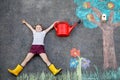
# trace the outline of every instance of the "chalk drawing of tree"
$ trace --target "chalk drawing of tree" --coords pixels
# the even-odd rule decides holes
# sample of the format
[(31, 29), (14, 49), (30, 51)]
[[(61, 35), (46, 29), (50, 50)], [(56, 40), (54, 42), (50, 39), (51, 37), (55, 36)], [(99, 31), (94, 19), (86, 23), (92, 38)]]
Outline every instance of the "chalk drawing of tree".
[[(119, 26), (120, 26), (120, 0), (74, 0), (74, 2), (77, 6), (76, 11), (76, 16), (81, 19), (83, 20), (83, 24), (86, 28), (90, 28), (91, 29), (99, 27), (102, 31), (103, 43), (103, 54), (104, 60), (103, 67), (104, 69), (111, 68), (116, 69), (117, 67), (117, 63), (115, 51), (114, 42), (114, 37), (113, 39), (114, 33), (114, 29)], [(103, 15), (101, 14), (106, 14), (107, 16), (107, 21), (103, 21), (101, 16)]]

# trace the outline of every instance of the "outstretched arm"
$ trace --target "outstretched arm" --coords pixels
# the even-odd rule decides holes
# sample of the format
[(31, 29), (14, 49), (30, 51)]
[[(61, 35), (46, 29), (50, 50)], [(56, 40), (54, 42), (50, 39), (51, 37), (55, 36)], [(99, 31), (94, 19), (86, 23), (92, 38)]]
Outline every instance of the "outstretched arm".
[(92, 7), (92, 9), (96, 14), (100, 19), (102, 14), (97, 8), (93, 7)]
[(108, 21), (108, 23), (110, 23), (111, 24), (113, 20), (114, 11), (113, 13), (113, 10), (110, 14)]
[(46, 33), (50, 31), (54, 26), (55, 22), (56, 23), (60, 21), (55, 21), (52, 25), (45, 30), (44, 30)]
[(35, 31), (31, 25), (27, 22), (25, 22), (27, 21), (23, 19), (22, 22), (24, 24), (29, 28), (32, 32)]

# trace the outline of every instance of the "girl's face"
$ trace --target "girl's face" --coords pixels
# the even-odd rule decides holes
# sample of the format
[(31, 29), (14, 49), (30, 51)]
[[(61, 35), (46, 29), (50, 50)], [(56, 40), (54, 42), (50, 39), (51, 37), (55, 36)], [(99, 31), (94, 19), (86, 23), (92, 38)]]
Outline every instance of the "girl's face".
[(38, 32), (42, 31), (42, 29), (41, 24), (40, 26), (39, 24), (35, 26), (35, 30)]

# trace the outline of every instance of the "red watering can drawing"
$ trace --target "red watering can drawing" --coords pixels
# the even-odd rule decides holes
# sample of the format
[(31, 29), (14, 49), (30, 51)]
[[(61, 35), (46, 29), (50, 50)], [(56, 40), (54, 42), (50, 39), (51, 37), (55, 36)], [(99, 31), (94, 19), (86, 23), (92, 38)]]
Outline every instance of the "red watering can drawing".
[(59, 22), (54, 25), (54, 27), (56, 31), (56, 35), (60, 37), (66, 37), (70, 35), (70, 33), (74, 27), (75, 28), (79, 23), (80, 25), (81, 21), (80, 19), (79, 21), (73, 24), (71, 27), (71, 24), (70, 26), (68, 22), (64, 21)]

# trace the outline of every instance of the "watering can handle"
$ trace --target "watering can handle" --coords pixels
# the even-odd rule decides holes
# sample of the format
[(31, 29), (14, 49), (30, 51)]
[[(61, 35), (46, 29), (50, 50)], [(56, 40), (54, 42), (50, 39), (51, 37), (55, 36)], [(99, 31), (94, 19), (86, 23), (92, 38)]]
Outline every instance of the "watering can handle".
[(57, 32), (57, 25), (56, 27), (57, 23), (56, 24), (55, 22), (54, 27)]

